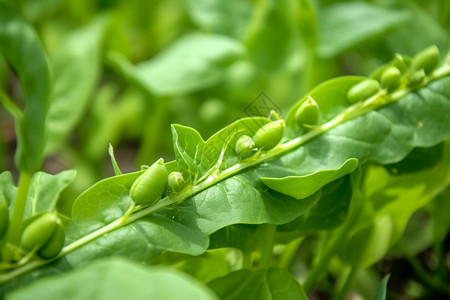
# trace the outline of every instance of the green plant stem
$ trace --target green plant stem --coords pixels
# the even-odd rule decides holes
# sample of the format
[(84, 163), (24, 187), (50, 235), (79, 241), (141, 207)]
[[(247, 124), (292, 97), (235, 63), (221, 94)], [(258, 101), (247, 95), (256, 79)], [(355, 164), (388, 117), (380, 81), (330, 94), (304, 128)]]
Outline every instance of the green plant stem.
[(253, 261), (252, 257), (253, 257), (251, 249), (247, 249), (244, 251), (242, 251), (242, 256), (243, 254), (242, 261), (242, 269), (252, 269), (253, 265)]
[[(320, 135), (342, 123), (362, 115), (372, 110), (394, 102), (404, 97), (409, 93), (426, 85), (430, 82), (450, 74), (450, 65), (444, 65), (434, 71), (428, 79), (424, 83), (413, 88), (407, 88), (395, 92), (389, 95), (382, 91), (363, 102), (355, 104), (349, 107), (342, 113), (333, 119), (302, 136), (280, 145), (256, 158), (251, 158), (243, 161), (221, 172), (219, 176), (212, 175), (192, 188), (174, 196), (166, 197), (162, 199), (154, 205), (137, 211), (133, 213), (127, 218), (122, 217), (111, 223), (66, 246), (57, 257), (50, 260), (35, 261), (14, 270), (6, 274), (0, 274), (0, 283), (6, 282), (27, 272), (37, 268), (64, 256), (103, 235), (146, 216), (175, 203), (180, 203), (191, 197), (228, 178), (237, 174), (246, 169), (254, 167), (264, 162), (277, 158), (290, 152), (299, 147), (308, 141)], [(339, 246), (342, 238), (346, 237), (347, 233), (353, 227), (348, 218), (346, 223), (339, 229), (328, 244), (323, 254), (316, 265), (312, 269), (305, 283), (305, 291), (310, 291)], [(351, 208), (354, 204), (354, 201), (352, 201)]]
[(437, 258), (437, 274), (439, 278), (442, 283), (446, 283), (448, 280), (448, 276), (446, 267), (445, 256), (445, 249), (444, 245), (445, 239), (442, 240), (434, 243), (433, 248), (435, 254)]
[(294, 260), (298, 250), (304, 238), (302, 236), (301, 238), (291, 241), (286, 247), (280, 259), (279, 267), (284, 269), (288, 271), (290, 271)]
[(8, 234), (7, 243), (14, 245), (19, 245), (21, 237), (22, 230), (23, 216), (26, 204), (27, 196), (29, 188), (31, 181), (31, 175), (26, 172), (21, 172), (20, 175), (17, 193), (15, 199), (9, 227)]
[(330, 261), (336, 253), (341, 245), (343, 240), (345, 240), (356, 222), (363, 205), (363, 198), (359, 191), (358, 186), (355, 184), (347, 218), (347, 219), (342, 226), (335, 230), (330, 239), (324, 246), (323, 250), (319, 254), (319, 258), (310, 271), (304, 284), (303, 285), (304, 289), (307, 294), (309, 293), (325, 271)]
[(336, 300), (345, 300), (348, 293), (353, 285), (359, 270), (359, 269), (352, 267), (346, 277), (344, 285), (340, 288), (339, 292), (337, 295)]
[(450, 289), (445, 282), (440, 284), (439, 280), (427, 271), (426, 271), (422, 265), (416, 257), (412, 255), (403, 242), (400, 240), (398, 244), (403, 253), (404, 256), (408, 261), (414, 270), (417, 276), (421, 279), (423, 283), (435, 290), (445, 294), (450, 295)]
[(0, 89), (0, 104), (2, 104), (5, 108), (13, 117), (16, 121), (21, 119), (23, 116), (23, 114), (19, 107), (2, 91)]
[(270, 267), (272, 263), (273, 255), (273, 251), (275, 239), (276, 225), (272, 224), (261, 224), (260, 227), (261, 243), (261, 256), (259, 264), (259, 269), (266, 269)]

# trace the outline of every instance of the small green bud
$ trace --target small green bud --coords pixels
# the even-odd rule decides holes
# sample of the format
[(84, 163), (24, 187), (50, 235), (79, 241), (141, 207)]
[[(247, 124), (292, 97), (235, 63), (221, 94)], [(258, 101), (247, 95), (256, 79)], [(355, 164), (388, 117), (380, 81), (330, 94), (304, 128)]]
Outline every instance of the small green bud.
[(372, 96), (378, 92), (380, 88), (379, 82), (373, 79), (366, 79), (361, 82), (357, 84), (350, 89), (347, 94), (347, 97), (350, 103), (354, 103), (362, 101)]
[(422, 69), (425, 71), (425, 75), (430, 73), (435, 69), (439, 62), (439, 52), (438, 48), (434, 45), (432, 45), (416, 54), (412, 60), (412, 67), (411, 65), (412, 70), (416, 71)]
[(53, 233), (57, 225), (58, 219), (54, 213), (48, 212), (38, 217), (26, 226), (22, 233), (21, 244), (23, 249), (28, 252), (34, 249), (39, 249), (49, 240)]
[(381, 76), (381, 86), (389, 91), (392, 91), (399, 87), (400, 84), (401, 74), (398, 68), (391, 66), (384, 71)]
[(165, 191), (168, 180), (168, 176), (163, 159), (160, 159), (152, 165), (142, 174), (136, 179), (131, 187), (130, 192), (130, 196), (136, 205), (151, 205), (157, 202), (161, 197)]
[(236, 142), (235, 147), (235, 151), (238, 156), (243, 159), (248, 157), (253, 154), (253, 151), (256, 147), (254, 140), (250, 137), (246, 135), (242, 135)]
[(421, 84), (425, 80), (426, 76), (425, 71), (422, 69), (419, 70), (414, 72), (410, 75), (408, 79), (409, 83), (411, 86), (415, 86)]
[(306, 130), (310, 130), (312, 126), (318, 125), (319, 121), (319, 116), (320, 114), (319, 107), (315, 100), (311, 97), (309, 97), (297, 110), (295, 116), (295, 118), (299, 127)]
[(392, 63), (392, 66), (396, 67), (400, 72), (402, 74), (406, 73), (409, 68), (411, 64), (411, 60), (409, 57), (403, 56), (399, 54), (395, 54), (395, 56)]
[(168, 189), (169, 193), (172, 192), (177, 192), (181, 191), (184, 187), (185, 184), (184, 179), (181, 173), (179, 172), (171, 172), (168, 176)]
[(64, 245), (65, 237), (65, 231), (59, 219), (54, 230), (48, 241), (37, 251), (37, 253), (41, 258), (45, 259), (49, 259), (53, 258), (59, 254), (62, 249)]
[(255, 134), (253, 138), (255, 144), (258, 149), (266, 150), (266, 151), (271, 149), (278, 145), (281, 141), (284, 135), (285, 124), (284, 120), (279, 120), (267, 124), (260, 128)]
[(6, 200), (2, 197), (4, 196), (0, 195), (0, 238), (1, 240), (6, 233), (9, 225), (9, 213), (8, 206)]

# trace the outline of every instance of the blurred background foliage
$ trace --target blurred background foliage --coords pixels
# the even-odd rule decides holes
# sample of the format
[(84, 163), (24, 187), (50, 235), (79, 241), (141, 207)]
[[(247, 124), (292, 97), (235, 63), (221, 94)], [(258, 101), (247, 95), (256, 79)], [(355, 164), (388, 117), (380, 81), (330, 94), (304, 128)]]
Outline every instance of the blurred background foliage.
[[(269, 110), (286, 111), (311, 88), (328, 79), (343, 75), (367, 75), (398, 53), (411, 55), (432, 44), (436, 44), (444, 55), (449, 49), (450, 27), (450, 0), (375, 0), (361, 1), (315, 0), (69, 0), (2, 0), (16, 7), (35, 28), (48, 54), (53, 79), (52, 102), (48, 118), (44, 171), (54, 174), (67, 169), (77, 169), (76, 181), (63, 194), (60, 203), (60, 211), (69, 215), (72, 201), (78, 194), (97, 181), (114, 174), (106, 151), (110, 142), (113, 146), (118, 163), (124, 173), (136, 170), (143, 164), (150, 164), (160, 157), (168, 161), (173, 158), (170, 124), (177, 123), (196, 128), (205, 139), (221, 128), (239, 118), (249, 115), (268, 115)], [(436, 206), (441, 202), (448, 206), (448, 197), (441, 196), (414, 217), (402, 242), (411, 252), (411, 257), (427, 248), (433, 238), (427, 233), (435, 225), (428, 216), (433, 215), (435, 220), (447, 220)], [(0, 112), (0, 170), (15, 170), (13, 158), (16, 144), (12, 117), (2, 108)], [(20, 103), (21, 91), (15, 75), (0, 56), (0, 87)], [(359, 289), (369, 288), (363, 284), (374, 275), (367, 271)], [(411, 243), (411, 233), (422, 236), (421, 243)], [(417, 224), (427, 224), (419, 231), (414, 229)], [(448, 225), (441, 236), (448, 236)]]
[[(45, 171), (55, 173), (68, 168), (77, 168), (78, 178), (72, 189), (77, 194), (96, 181), (112, 174), (107, 155), (108, 142), (114, 146), (118, 162), (124, 171), (134, 171), (142, 164), (150, 164), (161, 156), (168, 160), (173, 159), (170, 124), (178, 123), (196, 128), (205, 138), (236, 119), (251, 114), (267, 115), (269, 109), (273, 108), (283, 112), (317, 84), (332, 77), (349, 74), (365, 75), (392, 58), (394, 53), (413, 54), (431, 44), (437, 44), (443, 53), (448, 50), (450, 1), (392, 0), (352, 1), (314, 0), (186, 0), (131, 0), (127, 1), (85, 0), (10, 0), (35, 27), (47, 51), (53, 73), (53, 101), (49, 116)], [(13, 169), (11, 156), (15, 146), (12, 121), (2, 110), (1, 117), (2, 139), (0, 155), (1, 169)], [(12, 73), (2, 60), (0, 64), (0, 84), (13, 95), (20, 95), (20, 89)]]
[[(85, 0), (15, 0), (10, 2), (34, 25), (48, 54), (53, 76), (52, 104), (48, 118), (45, 172), (53, 173), (72, 168), (77, 170), (77, 179), (65, 196), (70, 199), (97, 181), (113, 174), (106, 151), (109, 142), (113, 144), (120, 167), (126, 172), (137, 170), (141, 164), (150, 164), (161, 156), (168, 160), (173, 159), (170, 124), (178, 123), (196, 128), (205, 138), (238, 118), (248, 115), (267, 115), (270, 108), (284, 112), (314, 86), (330, 78), (346, 74), (365, 75), (392, 58), (394, 53), (413, 54), (431, 44), (436, 44), (444, 54), (449, 46), (450, 2), (446, 0), (425, 1), (411, 0), (338, 1), (334, 0), (186, 0), (131, 0), (127, 1)], [(12, 157), (15, 149), (15, 138), (12, 118), (3, 109), (0, 114), (1, 129), (0, 168), (14, 170)], [(0, 57), (0, 85), (15, 98), (20, 100), (20, 88), (13, 73)]]

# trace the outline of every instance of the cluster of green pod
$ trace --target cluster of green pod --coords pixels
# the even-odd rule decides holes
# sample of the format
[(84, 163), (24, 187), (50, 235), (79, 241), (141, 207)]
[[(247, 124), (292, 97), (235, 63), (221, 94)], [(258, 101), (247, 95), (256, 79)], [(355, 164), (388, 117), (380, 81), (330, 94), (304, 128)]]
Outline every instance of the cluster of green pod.
[(352, 87), (347, 94), (347, 98), (350, 103), (356, 103), (367, 99), (378, 93), (382, 89), (388, 92), (393, 92), (403, 85), (406, 86), (415, 86), (423, 83), (428, 75), (430, 75), (439, 63), (439, 51), (437, 47), (433, 45), (423, 50), (417, 54), (411, 59), (397, 55), (393, 62), (388, 67), (384, 67), (377, 72), (375, 78), (369, 78), (362, 81)]
[(45, 259), (52, 259), (58, 255), (63, 247), (65, 239), (65, 233), (64, 228), (60, 220), (54, 212), (47, 212), (33, 219), (25, 228), (22, 233), (21, 244), (22, 249), (26, 252), (34, 252), (42, 258)]
[(258, 129), (252, 138), (246, 135), (240, 136), (237, 140), (235, 146), (235, 151), (238, 156), (243, 159), (248, 157), (252, 155), (255, 151), (259, 150), (266, 151), (270, 150), (277, 146), (281, 141), (284, 135), (285, 128), (285, 124), (284, 120), (278, 120), (267, 124)]
[(168, 173), (163, 159), (161, 158), (152, 165), (134, 181), (130, 189), (129, 195), (136, 205), (140, 205), (145, 206), (154, 205), (158, 200), (162, 198), (163, 194), (167, 191), (168, 194), (172, 193), (179, 192), (184, 188), (185, 184), (182, 174), (178, 172), (174, 172)]

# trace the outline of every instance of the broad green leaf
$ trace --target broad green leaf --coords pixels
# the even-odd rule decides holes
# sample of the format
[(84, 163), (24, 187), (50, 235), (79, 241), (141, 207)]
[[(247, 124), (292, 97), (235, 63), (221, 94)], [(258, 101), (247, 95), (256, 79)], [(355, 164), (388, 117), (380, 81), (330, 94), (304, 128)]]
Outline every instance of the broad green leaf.
[(194, 33), (183, 36), (173, 44), (148, 61), (140, 63), (136, 66), (137, 75), (140, 81), (154, 94), (160, 96), (168, 96), (185, 94), (197, 91), (207, 87), (213, 86), (219, 82), (224, 74), (224, 67), (232, 61), (243, 54), (243, 47), (238, 41), (224, 36), (218, 35)]
[(43, 172), (37, 172), (33, 175), (30, 186), (29, 192), (27, 196), (27, 201), (24, 213), (24, 219), (43, 212), (54, 210), (60, 194), (74, 179), (76, 174), (76, 170), (67, 170), (57, 174), (53, 175)]
[(25, 107), (22, 116), (16, 119), (16, 130), (17, 140), (16, 163), (19, 169), (32, 173), (40, 168), (42, 161), (42, 156), (45, 140), (45, 121), (50, 100), (51, 83), (49, 67), (46, 56), (40, 41), (35, 31), (25, 19), (20, 16), (17, 12), (3, 4), (0, 4), (0, 52), (15, 71), (17, 73), (25, 103)]
[(261, 246), (261, 235), (258, 231), (258, 226), (251, 224), (235, 224), (223, 228), (217, 231), (210, 235), (210, 249), (223, 248), (231, 247), (245, 251), (250, 251), (257, 248)]
[(393, 164), (389, 164), (385, 166), (388, 172), (394, 175), (400, 174), (417, 172), (423, 170), (433, 167), (441, 161), (443, 157), (444, 144), (442, 143), (437, 145), (429, 148), (423, 148), (421, 147), (415, 148), (409, 153), (407, 157), (399, 162)]
[(345, 242), (343, 242), (343, 246), (339, 254), (339, 258), (343, 261), (355, 267), (362, 266), (367, 267), (367, 261), (372, 262), (373, 256), (378, 259), (388, 251), (392, 236), (393, 222), (390, 216), (386, 215), (377, 219), (371, 224), (360, 229)]
[(186, 176), (189, 176), (191, 183), (200, 178), (201, 176), (206, 170), (202, 168), (201, 163), (204, 151), (204, 141), (198, 132), (192, 128), (175, 124), (172, 127), (172, 133), (173, 145), (176, 159), (180, 172)]
[(348, 211), (354, 188), (349, 175), (323, 186), (320, 191), (320, 198), (316, 205), (310, 210), (293, 221), (279, 226), (278, 230), (282, 232), (290, 232), (297, 236), (312, 232), (319, 230), (323, 230), (335, 228), (340, 225), (345, 221)]
[[(140, 260), (151, 260), (165, 250), (198, 255), (207, 250), (208, 242), (207, 236), (199, 230), (194, 220), (184, 223), (177, 222), (174, 218), (177, 208), (164, 210), (104, 235), (68, 256), (70, 263), (75, 265), (80, 264), (99, 257), (120, 254)], [(99, 182), (77, 198), (72, 209), (72, 218), (66, 225), (67, 237), (65, 242), (70, 243), (112, 222), (122, 216), (132, 203), (128, 193), (133, 182), (143, 171), (112, 177)], [(171, 163), (167, 169), (172, 172)]]
[(440, 163), (432, 168), (413, 173), (408, 173), (401, 175), (390, 175), (382, 166), (372, 166), (367, 173), (365, 185), (367, 202), (365, 209), (351, 233), (348, 241), (344, 242), (340, 257), (346, 262), (354, 266), (368, 267), (383, 257), (389, 249), (401, 236), (412, 214), (432, 200), (436, 193), (450, 184), (450, 147), (448, 141), (445, 145), (444, 156)]
[(316, 203), (318, 199), (313, 195), (300, 201), (296, 199), (280, 193), (267, 189), (259, 180), (259, 175), (255, 169), (232, 177), (221, 182), (194, 196), (180, 205), (180, 210), (176, 219), (183, 223), (189, 222), (195, 215), (195, 222), (202, 232), (209, 234), (229, 225), (238, 223), (259, 224), (266, 223), (279, 224), (283, 224), (293, 220), (310, 209)]
[(253, 271), (251, 270), (241, 270), (233, 272), (221, 278), (211, 281), (208, 285), (221, 299), (238, 300), (242, 299), (251, 300), (272, 300), (270, 299), (284, 300), (293, 299), (297, 300), (308, 299), (302, 287), (292, 275), (283, 269), (275, 268), (269, 268), (269, 269)]
[(46, 127), (47, 133), (47, 142), (45, 150), (46, 153), (53, 153), (62, 144), (78, 122), (79, 122), (89, 103), (90, 98), (99, 78), (101, 69), (101, 48), (104, 34), (109, 20), (105, 16), (94, 20), (90, 24), (69, 34), (61, 43), (61, 45), (51, 57), (55, 81), (54, 82), (52, 94), (52, 99), (48, 114)]
[(378, 180), (381, 184), (374, 190), (366, 189), (369, 191), (368, 198), (373, 204), (378, 215), (388, 214), (392, 216), (394, 223), (394, 241), (400, 237), (412, 213), (429, 202), (435, 197), (436, 193), (450, 184), (450, 172), (449, 168), (450, 162), (450, 145), (447, 141), (444, 146), (444, 156), (439, 164), (429, 169), (414, 173), (394, 176), (389, 174), (381, 168), (373, 168), (368, 175), (366, 186), (370, 186), (370, 181), (374, 182)]
[(355, 159), (348, 159), (338, 168), (334, 170), (326, 170), (302, 176), (291, 176), (280, 178), (261, 177), (260, 179), (265, 185), (271, 189), (298, 199), (302, 199), (311, 195), (327, 184), (345, 175), (354, 171), (358, 165), (358, 161)]
[(227, 249), (220, 249), (218, 250), (209, 250), (198, 256), (193, 256), (184, 254), (169, 252), (165, 252), (158, 258), (157, 263), (165, 265), (169, 265), (190, 275), (201, 282), (205, 283), (217, 278), (224, 276), (230, 272), (230, 263), (228, 258), (230, 253)]
[(271, 122), (269, 119), (261, 117), (254, 117), (250, 118), (243, 118), (236, 121), (215, 133), (205, 142), (205, 150), (208, 164), (206, 165), (211, 166), (217, 163), (222, 152), (225, 151), (224, 161), (222, 167), (225, 168), (232, 166), (238, 162), (238, 157), (235, 151), (235, 146), (237, 139), (243, 135), (247, 135), (251, 137), (263, 126)]
[(6, 199), (8, 204), (10, 205), (10, 211), (12, 207), (12, 203), (13, 203), (16, 196), (17, 191), (17, 187), (14, 184), (13, 178), (12, 177), (11, 172), (7, 171), (3, 171), (5, 172), (0, 173), (0, 197)]
[[(176, 124), (172, 126), (173, 146), (179, 169), (185, 175), (190, 176), (191, 182), (199, 179), (208, 171), (215, 167), (223, 169), (237, 163), (238, 157), (235, 152), (234, 147), (237, 140), (240, 136), (245, 135), (253, 136), (260, 127), (270, 122), (270, 119), (256, 117), (254, 118), (244, 118), (237, 121), (224, 128), (213, 135), (205, 142), (198, 132), (192, 128)], [(221, 159), (221, 165), (218, 164)]]
[(252, 13), (252, 2), (245, 0), (231, 0), (227, 1), (213, 0), (189, 0), (187, 3), (188, 12), (192, 20), (201, 28), (208, 32), (210, 32), (227, 35), (239, 39), (241, 39), (244, 35)]
[(387, 274), (381, 281), (377, 289), (376, 296), (375, 294), (374, 300), (385, 300), (386, 298), (386, 293), (388, 281), (390, 277), (390, 274)]
[(213, 293), (203, 285), (182, 273), (169, 268), (157, 267), (148, 267), (119, 258), (112, 258), (98, 261), (83, 268), (77, 269), (65, 274), (45, 278), (9, 294), (6, 299), (10, 300), (43, 299), (61, 299), (72, 300), (79, 299), (117, 300), (128, 299), (132, 300), (151, 299), (187, 299), (210, 300), (217, 299)]
[(319, 15), (318, 29), (319, 37), (319, 42), (317, 50), (319, 56), (324, 57), (332, 57), (360, 43), (375, 37), (403, 23), (409, 19), (410, 15), (406, 10), (402, 10), (382, 7), (363, 2), (347, 2), (343, 3), (336, 3), (325, 7)]

